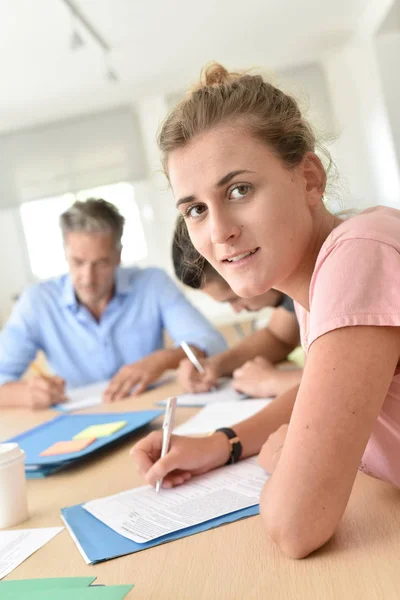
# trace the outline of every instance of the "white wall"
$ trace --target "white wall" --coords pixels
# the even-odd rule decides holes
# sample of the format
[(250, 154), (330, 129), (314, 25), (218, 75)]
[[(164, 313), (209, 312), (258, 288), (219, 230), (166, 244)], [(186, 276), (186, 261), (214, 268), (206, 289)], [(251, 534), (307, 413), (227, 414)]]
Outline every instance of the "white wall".
[(356, 36), (347, 43), (326, 55), (322, 62), (328, 85), (334, 114), (337, 137), (333, 151), (340, 171), (343, 175), (348, 191), (346, 202), (347, 208), (362, 208), (379, 204), (400, 208), (400, 177), (382, 84), (374, 41), (371, 36)]
[(378, 61), (384, 95), (396, 150), (397, 161), (400, 169), (400, 78), (399, 74), (400, 44), (400, 31), (393, 31), (377, 37), (376, 45)]
[(13, 301), (13, 297), (19, 294), (27, 284), (32, 281), (29, 267), (27, 262), (28, 258), (21, 228), (22, 227), (17, 209), (4, 209), (0, 211), (0, 264), (1, 268), (0, 283), (0, 322), (4, 323), (8, 316), (12, 307)]

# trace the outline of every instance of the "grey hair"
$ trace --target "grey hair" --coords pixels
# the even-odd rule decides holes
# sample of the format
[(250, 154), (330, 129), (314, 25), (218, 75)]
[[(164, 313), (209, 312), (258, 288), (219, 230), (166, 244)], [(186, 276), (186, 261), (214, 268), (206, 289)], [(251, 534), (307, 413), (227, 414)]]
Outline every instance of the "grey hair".
[(69, 232), (104, 233), (113, 235), (117, 249), (121, 249), (122, 246), (121, 241), (125, 220), (114, 205), (102, 199), (91, 198), (84, 201), (77, 201), (66, 211), (60, 216), (60, 225), (64, 239)]

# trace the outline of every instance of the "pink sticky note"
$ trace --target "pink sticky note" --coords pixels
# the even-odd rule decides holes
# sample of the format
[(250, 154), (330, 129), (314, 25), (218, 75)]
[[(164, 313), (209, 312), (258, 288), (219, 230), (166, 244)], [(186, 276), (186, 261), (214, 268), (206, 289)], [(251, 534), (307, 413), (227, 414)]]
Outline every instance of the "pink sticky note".
[(97, 439), (93, 436), (92, 438), (64, 441), (60, 441), (55, 443), (51, 446), (45, 450), (40, 453), (40, 456), (50, 456), (70, 453), (77, 452), (85, 448)]

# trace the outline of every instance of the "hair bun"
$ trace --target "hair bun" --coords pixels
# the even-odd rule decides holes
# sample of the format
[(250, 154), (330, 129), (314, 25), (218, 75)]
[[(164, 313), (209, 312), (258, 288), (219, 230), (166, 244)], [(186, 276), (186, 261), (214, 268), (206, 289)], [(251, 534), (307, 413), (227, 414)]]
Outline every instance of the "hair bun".
[(205, 67), (202, 73), (201, 78), (201, 83), (206, 86), (217, 85), (227, 82), (230, 78), (230, 73), (220, 64), (216, 62), (212, 62)]

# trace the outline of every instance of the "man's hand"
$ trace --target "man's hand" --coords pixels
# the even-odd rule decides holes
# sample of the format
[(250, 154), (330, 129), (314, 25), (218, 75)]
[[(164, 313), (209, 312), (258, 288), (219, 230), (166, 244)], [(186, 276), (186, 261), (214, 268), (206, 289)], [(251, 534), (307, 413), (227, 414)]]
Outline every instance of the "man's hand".
[(162, 350), (153, 353), (146, 357), (132, 364), (123, 366), (116, 375), (112, 379), (108, 387), (104, 393), (104, 402), (111, 402), (119, 400), (131, 395), (138, 395), (146, 390), (147, 386), (159, 378), (168, 366), (166, 362), (164, 351)]
[(57, 376), (32, 376), (26, 383), (25, 393), (22, 396), (22, 406), (36, 410), (45, 409), (51, 406), (65, 401), (65, 381), (61, 378)]

